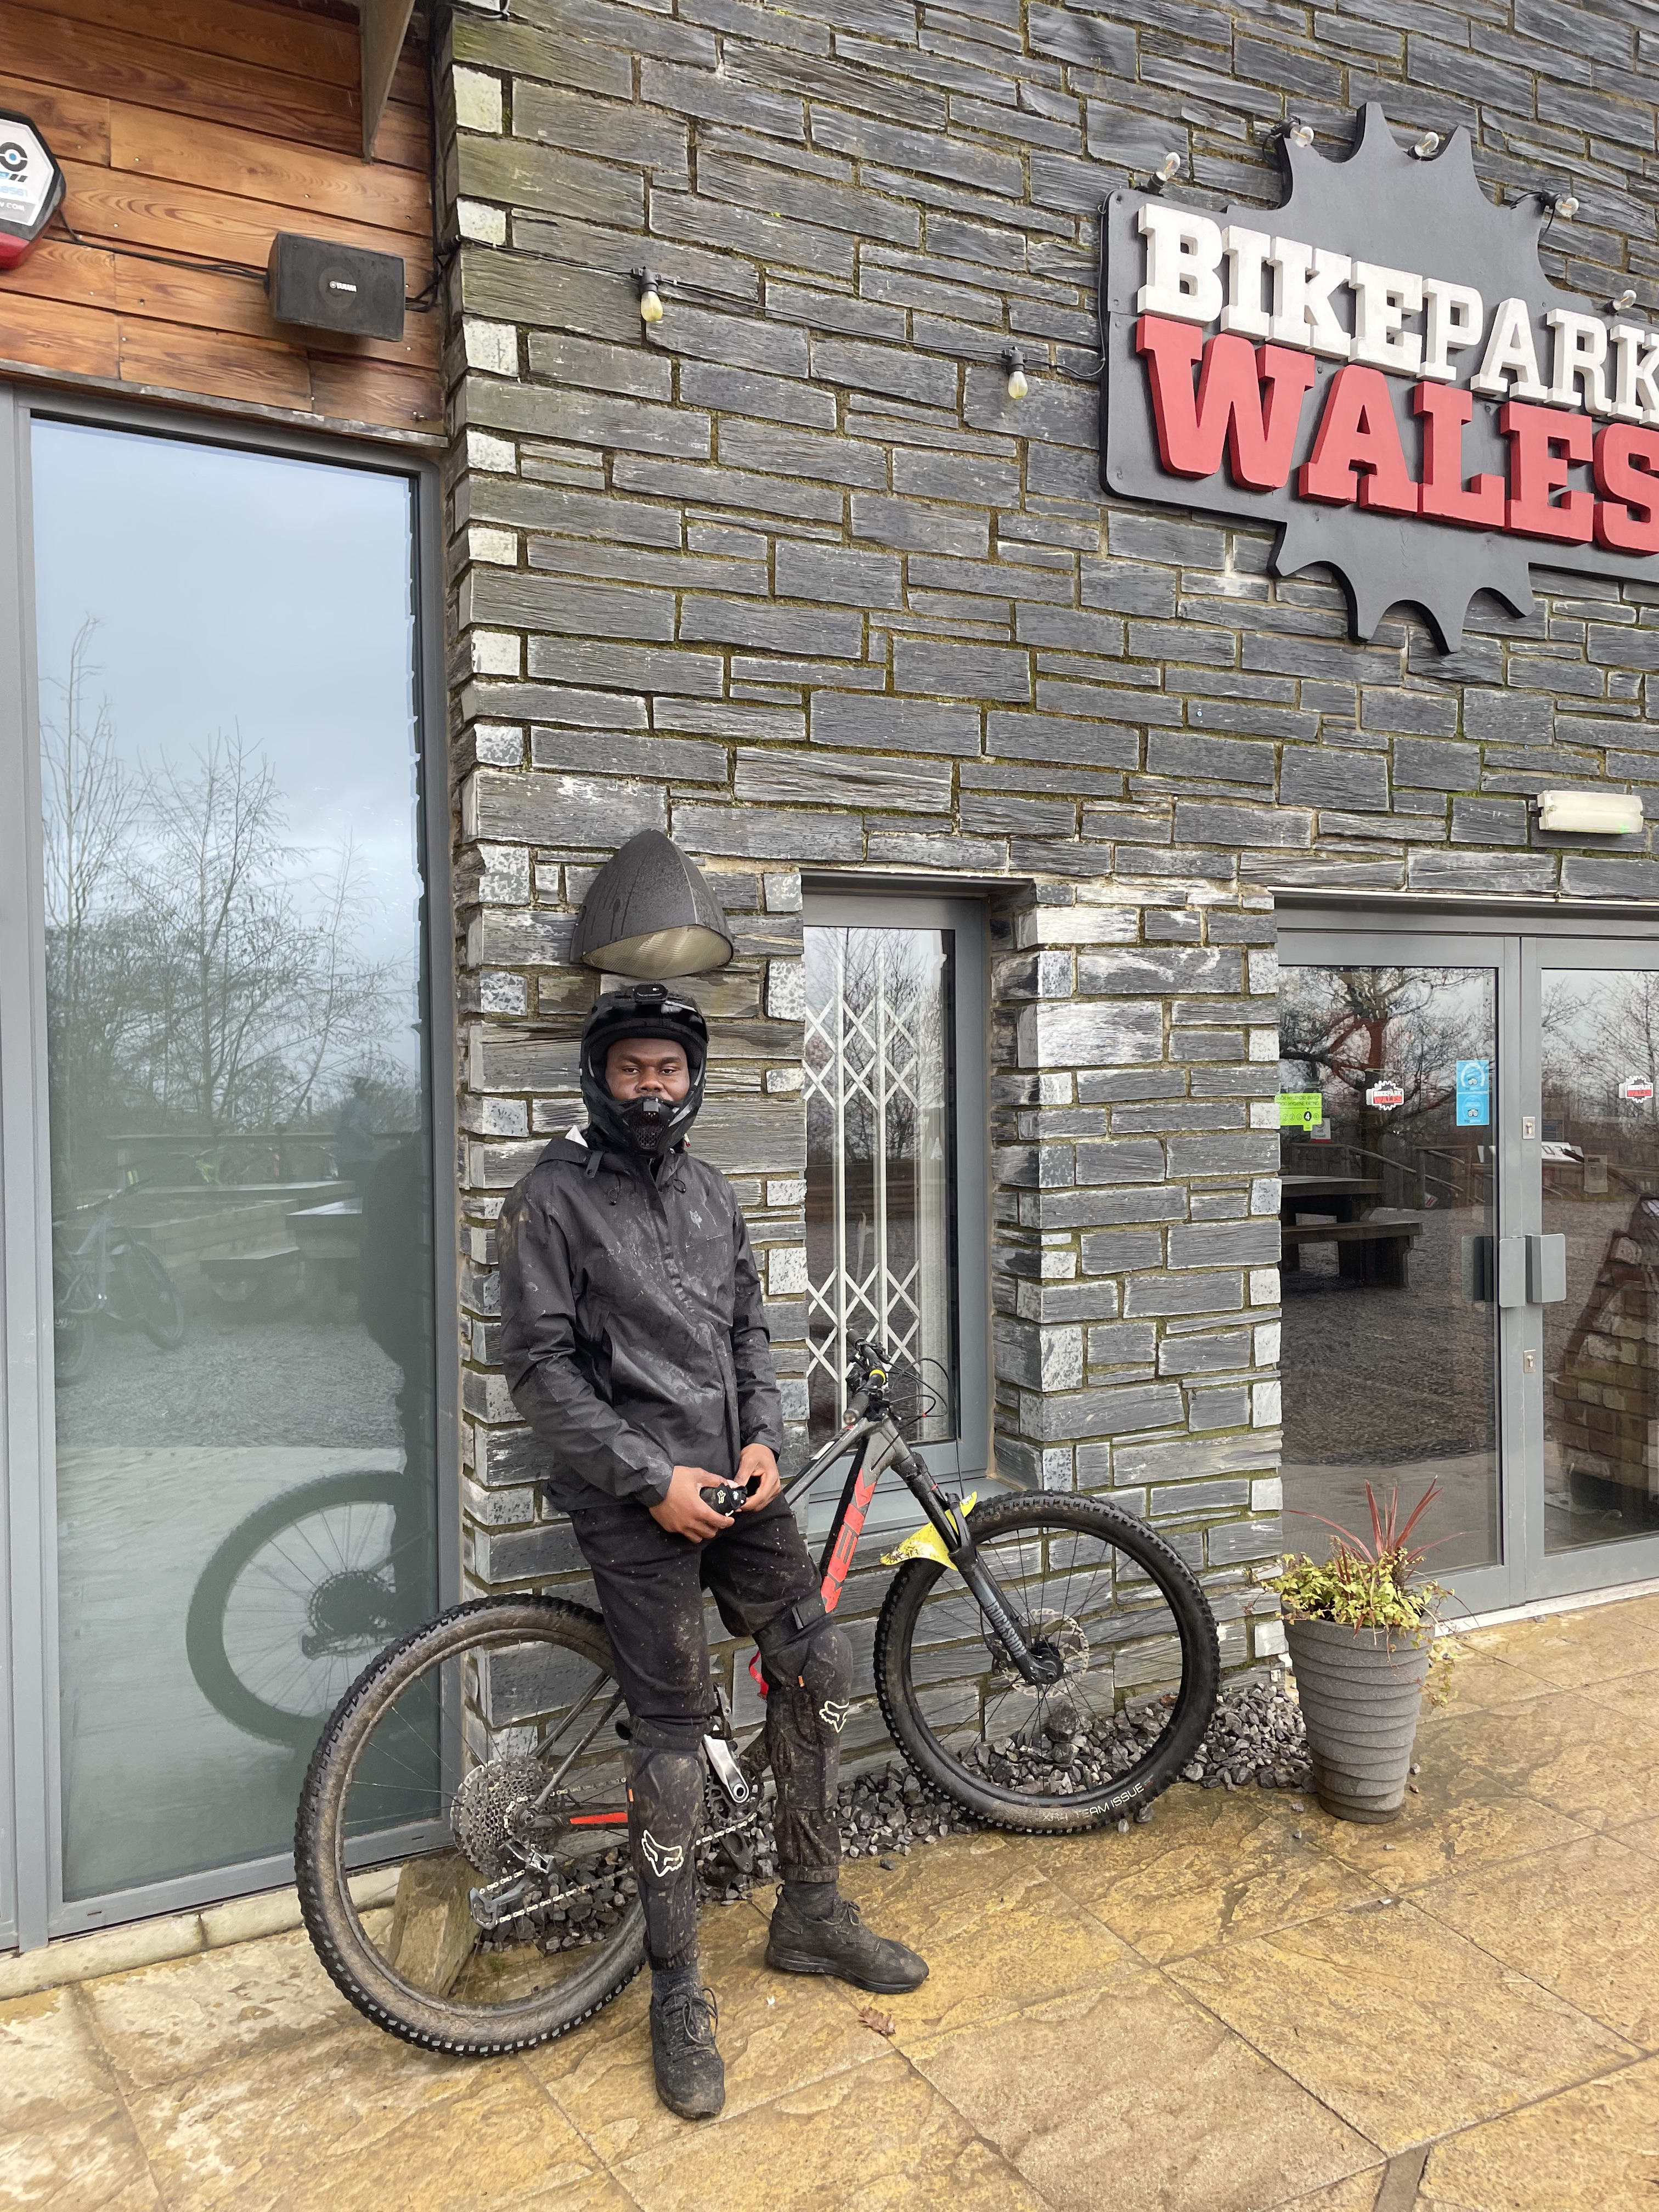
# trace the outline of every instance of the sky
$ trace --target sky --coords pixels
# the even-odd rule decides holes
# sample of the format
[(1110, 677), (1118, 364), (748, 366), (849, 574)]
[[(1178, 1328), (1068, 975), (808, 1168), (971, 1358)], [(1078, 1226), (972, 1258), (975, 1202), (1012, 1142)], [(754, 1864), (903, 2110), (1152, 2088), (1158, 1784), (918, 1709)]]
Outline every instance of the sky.
[(97, 621), (89, 692), (107, 697), (118, 754), (132, 768), (172, 760), (188, 774), (192, 753), (231, 733), (270, 763), (282, 789), (290, 842), (315, 853), (317, 872), (331, 874), (349, 836), (364, 893), (362, 952), (369, 958), (410, 960), (419, 887), (416, 865), (410, 553), (412, 488), (405, 477), (123, 431), (37, 420), (33, 441), (38, 650), (44, 715), (56, 714), (76, 630), (89, 614)]

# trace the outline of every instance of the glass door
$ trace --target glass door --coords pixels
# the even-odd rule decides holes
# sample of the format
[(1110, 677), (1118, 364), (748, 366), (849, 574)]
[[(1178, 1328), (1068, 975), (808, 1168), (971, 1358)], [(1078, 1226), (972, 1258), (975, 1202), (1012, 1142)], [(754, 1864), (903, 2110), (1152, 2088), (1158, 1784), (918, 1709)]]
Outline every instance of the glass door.
[(1412, 1506), (1432, 1480), (1441, 1494), (1421, 1528), (1438, 1576), (1474, 1611), (1643, 1579), (1659, 1573), (1659, 929), (1642, 921), (1613, 941), (1576, 916), (1523, 933), (1494, 915), (1446, 927), (1333, 922), (1292, 912), (1281, 917), (1280, 1113), (1285, 1542), (1314, 1552), (1333, 1540), (1325, 1522), (1367, 1531), (1365, 1487)]
[(1366, 1486), (1384, 1503), (1396, 1488), (1404, 1508), (1435, 1483), (1439, 1497), (1422, 1528), (1441, 1575), (1501, 1603), (1510, 1561), (1503, 1450), (1504, 1313), (1496, 1294), (1498, 1244), (1512, 1200), (1498, 1141), (1511, 1079), (1502, 1060), (1504, 990), (1512, 984), (1513, 954), (1499, 944), (1324, 931), (1314, 960), (1296, 942), (1285, 950), (1280, 1005), (1284, 1477), (1287, 1546), (1318, 1553), (1333, 1540), (1327, 1522), (1364, 1534), (1370, 1527)]
[(1529, 943), (1527, 987), (1534, 1016), (1537, 1100), (1535, 1346), (1539, 1404), (1535, 1440), (1541, 1492), (1540, 1588), (1551, 1593), (1635, 1579), (1659, 1568), (1659, 955), (1637, 945)]

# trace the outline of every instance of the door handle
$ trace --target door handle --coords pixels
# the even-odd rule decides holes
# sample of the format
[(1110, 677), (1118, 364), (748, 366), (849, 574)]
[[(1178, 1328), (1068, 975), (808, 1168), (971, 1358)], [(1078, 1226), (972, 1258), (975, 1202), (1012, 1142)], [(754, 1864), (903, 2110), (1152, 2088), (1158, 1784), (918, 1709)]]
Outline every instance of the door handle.
[(1527, 1239), (1521, 1237), (1501, 1237), (1497, 1239), (1497, 1303), (1501, 1309), (1524, 1305), (1528, 1299)]
[(1564, 1301), (1567, 1296), (1565, 1240), (1565, 1234), (1529, 1235), (1526, 1238), (1526, 1297), (1530, 1304), (1540, 1304)]

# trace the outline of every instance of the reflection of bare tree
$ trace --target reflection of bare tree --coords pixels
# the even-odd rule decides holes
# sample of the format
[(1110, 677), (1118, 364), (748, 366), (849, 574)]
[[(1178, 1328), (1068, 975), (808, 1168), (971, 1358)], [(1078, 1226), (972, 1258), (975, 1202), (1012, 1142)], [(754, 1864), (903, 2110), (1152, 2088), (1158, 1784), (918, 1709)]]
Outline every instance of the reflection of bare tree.
[(1285, 974), (1280, 1014), (1280, 1058), (1307, 1071), (1309, 1089), (1340, 1084), (1360, 1103), (1366, 1088), (1386, 1072), (1407, 1094), (1395, 1127), (1443, 1105), (1455, 1093), (1458, 1046), (1467, 1027), (1467, 1012), (1444, 984), (1463, 972), (1393, 967), (1291, 969)]
[(1625, 1079), (1636, 1076), (1653, 1080), (1659, 1071), (1659, 974), (1643, 970), (1615, 974), (1553, 970), (1544, 976), (1540, 1027), (1545, 1111), (1554, 1121), (1577, 1125), (1574, 1134), (1583, 1134), (1587, 1125), (1606, 1127), (1630, 1121), (1648, 1128), (1655, 1109), (1650, 1103), (1625, 1102), (1619, 1094)]
[(90, 657), (97, 624), (88, 617), (72, 641), (67, 678), (54, 686), (62, 704), (55, 714), (42, 709), (44, 853), (49, 969), (53, 1005), (68, 1013), (51, 1056), (52, 1127), (60, 1156), (72, 1161), (82, 1154), (91, 1102), (108, 1097), (124, 1047), (140, 1022), (143, 959), (139, 933), (117, 901), (138, 806), (117, 756), (106, 702), (89, 704), (88, 684), (99, 672)]
[(391, 966), (357, 956), (365, 906), (349, 843), (331, 857), (291, 846), (275, 771), (234, 738), (220, 737), (192, 756), (131, 773), (122, 767), (106, 701), (94, 698), (93, 622), (76, 634), (56, 715), (43, 715), (47, 945), (51, 1012), (53, 1148), (66, 1189), (92, 1172), (104, 1139), (117, 1128), (184, 1127), (207, 1141), (254, 1125), (285, 1129), (330, 1113), (352, 1073), (391, 1073), (383, 1048), (395, 978)]

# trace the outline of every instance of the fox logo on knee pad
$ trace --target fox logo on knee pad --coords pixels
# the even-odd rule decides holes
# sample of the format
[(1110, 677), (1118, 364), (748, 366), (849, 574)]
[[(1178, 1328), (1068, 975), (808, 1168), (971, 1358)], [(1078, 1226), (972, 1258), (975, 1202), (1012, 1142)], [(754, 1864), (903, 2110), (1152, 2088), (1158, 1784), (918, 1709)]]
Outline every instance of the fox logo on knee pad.
[(684, 1863), (684, 1850), (681, 1844), (663, 1845), (647, 1830), (641, 1837), (641, 1849), (654, 1875), (659, 1879), (667, 1874), (680, 1870)]
[(853, 1709), (851, 1704), (829, 1700), (818, 1708), (818, 1716), (838, 1736)]

